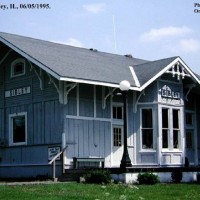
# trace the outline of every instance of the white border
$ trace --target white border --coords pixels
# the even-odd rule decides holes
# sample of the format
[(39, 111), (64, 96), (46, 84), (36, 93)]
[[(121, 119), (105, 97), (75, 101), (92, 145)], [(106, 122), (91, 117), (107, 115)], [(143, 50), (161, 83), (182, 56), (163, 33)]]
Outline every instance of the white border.
[[(27, 112), (23, 112), (19, 113), (9, 114), (9, 145), (12, 146), (26, 145), (27, 143)], [(13, 121), (12, 119), (13, 117), (17, 117), (18, 116), (25, 116), (25, 142), (13, 143)]]

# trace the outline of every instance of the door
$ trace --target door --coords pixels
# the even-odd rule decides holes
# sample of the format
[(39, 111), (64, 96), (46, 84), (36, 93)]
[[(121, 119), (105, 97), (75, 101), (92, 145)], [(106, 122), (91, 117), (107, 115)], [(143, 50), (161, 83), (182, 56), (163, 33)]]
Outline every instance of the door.
[(112, 166), (115, 167), (119, 167), (120, 165), (123, 153), (123, 126), (117, 125), (113, 125), (112, 132), (113, 132), (112, 147)]
[(119, 167), (120, 165), (123, 153), (123, 105), (120, 103), (113, 103), (112, 110), (112, 145), (112, 164), (111, 162), (112, 167)]

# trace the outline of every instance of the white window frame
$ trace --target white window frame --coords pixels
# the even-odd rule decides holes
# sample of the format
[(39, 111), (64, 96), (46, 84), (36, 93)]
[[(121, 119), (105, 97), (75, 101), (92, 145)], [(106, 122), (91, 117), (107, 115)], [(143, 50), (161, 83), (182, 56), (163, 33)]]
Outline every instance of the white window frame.
[[(161, 121), (160, 119), (161, 127), (161, 146), (162, 152), (181, 152), (183, 148), (182, 138), (183, 136), (183, 112), (182, 114), (183, 110), (182, 107), (165, 106), (161, 106), (160, 108), (161, 114)], [(162, 126), (162, 111), (163, 107), (165, 109), (168, 109), (168, 121), (169, 125), (168, 130), (169, 130), (168, 135), (168, 148), (163, 148), (162, 139), (163, 134), (162, 136), (163, 129)], [(173, 125), (173, 110), (178, 110), (179, 120), (179, 126), (178, 128), (174, 128)], [(174, 145), (174, 130), (178, 131), (178, 148), (175, 148)]]
[[(23, 58), (19, 58), (15, 60), (11, 63), (11, 78), (13, 78), (25, 75), (25, 70), (26, 72), (25, 68), (26, 68), (25, 64), (25, 60)], [(19, 63), (23, 63), (23, 68), (24, 68), (22, 73), (18, 74), (14, 74), (14, 67), (17, 66), (15, 65)]]
[[(111, 112), (112, 116), (111, 115), (112, 119), (113, 124), (118, 124), (123, 125), (123, 114), (124, 110), (123, 105), (122, 103), (113, 103), (112, 106), (112, 114)], [(114, 107), (120, 107), (122, 110), (122, 119), (114, 118), (113, 117), (113, 111)]]
[[(27, 112), (20, 112), (22, 113), (18, 113), (10, 114), (9, 117), (9, 145), (11, 146), (26, 145), (27, 145)], [(23, 142), (14, 143), (13, 140), (13, 118), (18, 117), (20, 116), (24, 116), (25, 118), (25, 141)]]
[[(113, 140), (113, 147), (116, 148), (122, 147), (124, 143), (123, 132), (123, 126), (118, 125), (114, 125), (112, 126)], [(115, 139), (114, 128), (121, 129), (121, 142), (120, 140), (121, 144), (119, 145), (115, 145)]]
[[(149, 151), (151, 152), (155, 150), (154, 139), (154, 129), (155, 131), (154, 124), (154, 115), (153, 108), (151, 107), (142, 107), (140, 110), (140, 147), (141, 151)], [(152, 148), (144, 148), (143, 145), (143, 130), (147, 129), (151, 129), (149, 128), (143, 128), (142, 125), (142, 110), (151, 110), (152, 112)]]
[[(113, 102), (115, 103), (112, 103), (111, 115), (112, 119), (112, 147), (115, 148), (119, 148), (123, 146), (124, 145), (123, 132), (124, 131), (123, 126), (123, 111), (124, 113), (123, 103)], [(114, 128), (121, 128), (121, 134), (122, 132), (121, 141), (121, 146), (114, 146)], [(113, 108), (116, 107), (121, 107), (122, 109), (122, 119), (119, 119), (113, 118)]]

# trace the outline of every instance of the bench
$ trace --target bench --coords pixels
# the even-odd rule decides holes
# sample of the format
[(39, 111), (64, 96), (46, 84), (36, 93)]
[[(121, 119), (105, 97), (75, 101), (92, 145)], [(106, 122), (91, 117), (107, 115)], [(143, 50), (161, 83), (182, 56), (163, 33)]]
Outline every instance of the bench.
[(100, 157), (73, 157), (73, 168), (76, 169), (78, 168), (80, 162), (84, 162), (89, 163), (93, 162), (94, 163), (99, 163), (99, 167), (102, 168), (104, 168), (104, 165), (105, 159)]

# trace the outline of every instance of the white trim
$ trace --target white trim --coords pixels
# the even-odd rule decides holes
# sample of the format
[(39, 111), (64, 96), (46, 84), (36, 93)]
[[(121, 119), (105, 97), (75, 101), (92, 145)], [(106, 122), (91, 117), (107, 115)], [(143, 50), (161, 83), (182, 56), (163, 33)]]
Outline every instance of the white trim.
[[(13, 78), (25, 75), (26, 71), (26, 63), (24, 59), (22, 58), (17, 58), (19, 59), (15, 59), (11, 64), (11, 71), (10, 69), (11, 74), (11, 78)], [(15, 65), (19, 63), (23, 63), (23, 72), (19, 74), (16, 74), (15, 76), (14, 71), (14, 67), (17, 66)]]
[(130, 70), (134, 80), (137, 87), (140, 87), (140, 83), (133, 68), (134, 67), (130, 66), (129, 67)]
[[(27, 143), (27, 112), (23, 112), (19, 113), (9, 114), (9, 145), (12, 146), (26, 145)], [(25, 142), (21, 142), (15, 143), (13, 141), (13, 122), (12, 118), (17, 117), (19, 116), (25, 116)]]
[(111, 122), (112, 120), (108, 118), (109, 119), (103, 118), (91, 117), (77, 116), (70, 115), (66, 115), (66, 118), (69, 119), (74, 119), (83, 120), (98, 121)]
[[(142, 152), (143, 153), (156, 151), (155, 146), (155, 140), (154, 131), (156, 128), (154, 123), (155, 119), (154, 112), (153, 112), (154, 110), (152, 106), (144, 106), (146, 107), (141, 107), (140, 110), (140, 145), (139, 152)], [(146, 109), (151, 109), (152, 113), (152, 135), (153, 139), (152, 143), (153, 147), (151, 148), (143, 148), (143, 143), (142, 138), (143, 140), (143, 136), (142, 133), (143, 135), (142, 128), (143, 130), (142, 123), (142, 110), (148, 110)], [(149, 127), (148, 129), (150, 129)]]
[[(67, 81), (81, 83), (91, 84), (93, 85), (106, 86), (110, 87), (119, 88), (119, 84), (109, 83), (98, 81), (88, 80), (73, 78), (60, 77), (59, 80), (63, 81)], [(132, 87), (134, 86), (130, 87), (130, 90), (134, 90), (139, 91), (141, 90), (137, 87)]]

